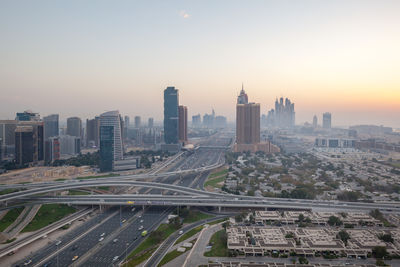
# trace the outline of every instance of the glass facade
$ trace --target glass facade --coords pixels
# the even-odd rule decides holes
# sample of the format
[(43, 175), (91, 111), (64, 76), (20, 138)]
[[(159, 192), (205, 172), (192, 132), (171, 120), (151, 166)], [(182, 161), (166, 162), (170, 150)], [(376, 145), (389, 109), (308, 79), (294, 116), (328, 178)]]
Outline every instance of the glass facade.
[(114, 149), (114, 127), (112, 126), (101, 126), (100, 129), (100, 171), (103, 172), (113, 171)]
[(166, 144), (178, 144), (178, 113), (179, 99), (178, 90), (173, 87), (167, 87), (164, 91), (164, 140)]

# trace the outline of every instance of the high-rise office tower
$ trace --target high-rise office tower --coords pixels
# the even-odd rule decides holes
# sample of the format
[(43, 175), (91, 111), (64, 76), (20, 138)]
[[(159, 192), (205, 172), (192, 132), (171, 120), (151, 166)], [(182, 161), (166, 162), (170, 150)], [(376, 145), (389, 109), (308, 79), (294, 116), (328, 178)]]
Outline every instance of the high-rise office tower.
[(316, 115), (314, 115), (313, 120), (313, 128), (317, 128), (318, 126), (318, 119)]
[(179, 136), (178, 135), (178, 122), (179, 118), (178, 117), (179, 95), (178, 89), (175, 89), (175, 87), (167, 87), (164, 91), (164, 140), (166, 144), (177, 144)]
[(154, 126), (154, 119), (152, 118), (148, 118), (148, 128), (153, 128)]
[(47, 139), (50, 137), (57, 136), (59, 135), (59, 115), (57, 114), (53, 114), (43, 118), (44, 124), (44, 138)]
[(110, 111), (100, 115), (100, 171), (107, 171), (112, 170), (113, 164), (115, 160), (119, 160), (123, 159), (123, 151), (122, 128), (122, 119), (118, 111)]
[(56, 160), (60, 159), (61, 151), (60, 146), (60, 142), (59, 137), (49, 137), (45, 142), (45, 162), (52, 162)]
[(60, 154), (63, 155), (76, 155), (80, 153), (81, 151), (81, 138), (76, 136), (64, 135), (60, 136), (59, 135), (60, 150)]
[(135, 124), (135, 128), (140, 128), (141, 126), (141, 117), (139, 116), (135, 116), (134, 120)]
[[(215, 119), (215, 113), (214, 109), (212, 109), (212, 113), (210, 114), (204, 114), (203, 119), (203, 126), (210, 128), (213, 128), (214, 127)], [(247, 98), (247, 95), (246, 96)]]
[(39, 161), (43, 161), (44, 159), (45, 153), (44, 148), (44, 122), (40, 121), (20, 121), (18, 124), (17, 128), (20, 127), (27, 127), (32, 129), (33, 139), (33, 154), (32, 159), (33, 157), (33, 163), (37, 163)]
[(86, 124), (86, 146), (88, 147), (92, 147), (94, 146), (98, 148), (99, 147), (100, 123), (100, 119), (97, 115), (94, 119), (87, 119)]
[(4, 156), (9, 155), (13, 155), (15, 151), (15, 131), (18, 122), (15, 120), (0, 120), (0, 136), (1, 142), (0, 140), (0, 145), (2, 149), (2, 152)]
[(328, 129), (332, 128), (331, 127), (331, 113), (327, 112), (325, 113), (323, 113), (323, 128)]
[(71, 117), (67, 119), (67, 130), (66, 134), (71, 136), (82, 137), (82, 122), (80, 118), (76, 117)]
[(179, 118), (178, 122), (179, 126), (178, 125), (179, 131), (179, 141), (180, 143), (184, 143), (187, 142), (187, 107), (185, 106), (180, 105), (178, 108), (178, 112)]
[(267, 118), (267, 125), (274, 126), (282, 128), (291, 128), (295, 126), (295, 114), (294, 103), (293, 103), (287, 98), (285, 99), (285, 103), (283, 97), (281, 97), (278, 103), (278, 99), (276, 99), (275, 104), (275, 109), (271, 109), (268, 113)]
[(217, 116), (216, 115), (215, 120), (214, 126), (218, 128), (225, 128), (227, 125), (227, 118), (224, 116)]
[(35, 153), (34, 145), (35, 141), (34, 140), (34, 136), (33, 127), (31, 126), (18, 126), (15, 131), (15, 156), (16, 164), (19, 165), (23, 165), (34, 162), (34, 151)]
[(16, 120), (19, 121), (39, 121), (40, 119), (40, 115), (29, 110), (22, 112), (16, 114)]
[(129, 128), (130, 123), (130, 119), (129, 116), (125, 116), (124, 119), (124, 126), (127, 128)]
[(201, 115), (199, 114), (192, 116), (192, 126), (195, 127), (199, 127), (201, 124)]
[(246, 104), (237, 104), (236, 111), (236, 140), (237, 144), (256, 144), (260, 142), (260, 104), (256, 103), (248, 103)]
[(237, 100), (236, 113), (236, 140), (237, 144), (256, 144), (260, 142), (260, 105), (255, 103), (248, 103), (247, 95), (244, 90), (242, 85), (242, 90)]

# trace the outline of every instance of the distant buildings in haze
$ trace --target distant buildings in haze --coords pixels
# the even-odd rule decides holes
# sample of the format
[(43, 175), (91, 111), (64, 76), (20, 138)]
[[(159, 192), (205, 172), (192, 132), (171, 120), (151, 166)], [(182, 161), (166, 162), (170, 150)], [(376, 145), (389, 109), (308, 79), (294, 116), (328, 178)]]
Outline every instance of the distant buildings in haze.
[(280, 128), (293, 128), (295, 125), (295, 114), (294, 103), (293, 103), (287, 98), (285, 99), (285, 103), (283, 97), (281, 97), (278, 103), (278, 99), (276, 99), (275, 104), (275, 109), (271, 109), (268, 113), (267, 118), (267, 125), (272, 126), (274, 126)]
[(331, 129), (332, 125), (331, 120), (331, 113), (327, 112), (326, 112), (324, 113), (323, 114), (323, 128), (327, 129)]

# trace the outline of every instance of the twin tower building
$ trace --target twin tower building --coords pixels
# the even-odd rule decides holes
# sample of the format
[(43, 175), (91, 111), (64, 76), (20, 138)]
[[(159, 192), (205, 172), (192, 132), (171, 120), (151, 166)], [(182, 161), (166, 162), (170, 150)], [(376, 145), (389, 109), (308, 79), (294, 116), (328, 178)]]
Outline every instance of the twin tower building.
[(268, 141), (260, 142), (260, 103), (248, 103), (248, 97), (244, 90), (242, 84), (242, 89), (237, 99), (236, 112), (236, 142), (234, 148), (235, 152), (248, 152), (246, 151), (254, 152), (261, 151), (267, 153), (274, 153), (280, 151), (279, 147), (272, 144)]

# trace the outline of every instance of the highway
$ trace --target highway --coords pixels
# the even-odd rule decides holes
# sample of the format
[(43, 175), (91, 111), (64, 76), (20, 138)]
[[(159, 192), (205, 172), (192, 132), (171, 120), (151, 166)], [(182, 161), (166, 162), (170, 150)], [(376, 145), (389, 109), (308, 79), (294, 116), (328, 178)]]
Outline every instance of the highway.
[(209, 195), (203, 196), (197, 196), (161, 195), (152, 195), (146, 196), (133, 194), (131, 195), (95, 195), (73, 196), (41, 197), (25, 199), (35, 203), (65, 203), (73, 205), (131, 205), (133, 201), (135, 206), (179, 206), (218, 207), (243, 208), (284, 209), (307, 209), (312, 210), (319, 209), (323, 209), (327, 211), (343, 210), (350, 211), (369, 211), (375, 209), (379, 209), (387, 213), (400, 213), (400, 203), (396, 202), (392, 203), (375, 203), (353, 202), (325, 201), (296, 199), (244, 197), (221, 194), (214, 196)]

